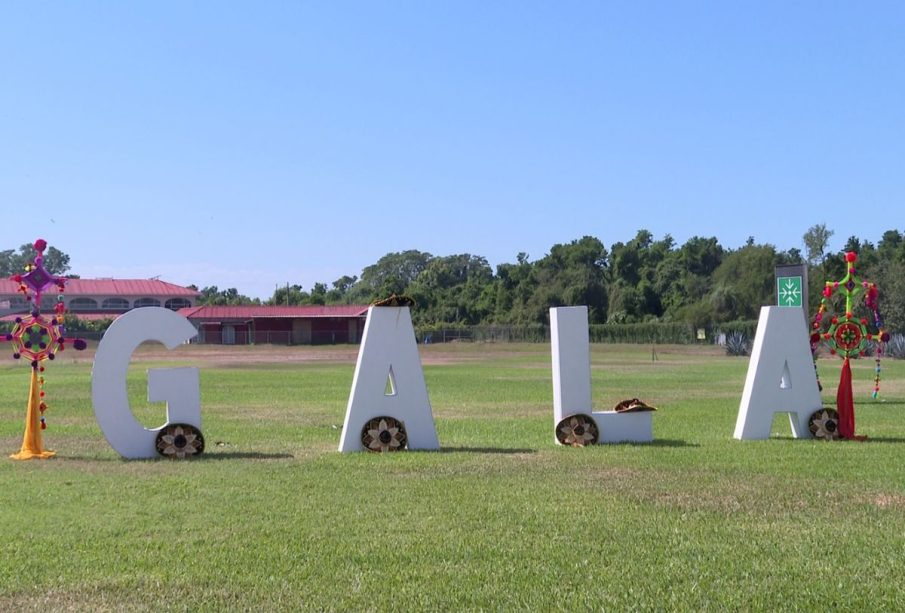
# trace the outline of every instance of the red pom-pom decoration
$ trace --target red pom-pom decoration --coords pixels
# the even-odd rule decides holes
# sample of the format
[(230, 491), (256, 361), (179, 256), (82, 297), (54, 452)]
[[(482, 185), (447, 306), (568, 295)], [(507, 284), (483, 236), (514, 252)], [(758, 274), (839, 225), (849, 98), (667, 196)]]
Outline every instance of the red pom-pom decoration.
[(857, 257), (857, 253), (853, 252), (848, 252), (845, 254), (845, 258), (846, 262), (852, 263), (856, 261), (858, 256)]
[(37, 239), (33, 245), (35, 250), (39, 252), (43, 252), (47, 247), (47, 242), (43, 239)]

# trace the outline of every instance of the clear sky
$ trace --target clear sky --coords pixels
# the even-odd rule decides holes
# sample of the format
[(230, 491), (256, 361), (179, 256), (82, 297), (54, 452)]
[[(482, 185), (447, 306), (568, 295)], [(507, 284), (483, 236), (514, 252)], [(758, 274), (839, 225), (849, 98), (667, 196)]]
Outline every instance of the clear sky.
[(740, 247), (749, 235), (783, 249), (802, 246), (801, 235), (818, 222), (836, 231), (830, 247), (839, 250), (850, 234), (876, 241), (886, 229), (905, 229), (905, 2), (441, 1), (206, 2), (157, 0), (144, 2), (0, 2), (0, 199), (4, 228), (0, 248), (12, 248), (41, 236), (71, 256), (73, 271), (83, 276), (151, 277), (187, 284), (235, 287), (249, 296), (270, 297), (276, 284), (327, 282), (359, 272), (387, 252), (416, 249), (439, 255), (470, 253), (486, 256), (492, 265), (514, 261), (519, 251), (540, 259), (553, 245), (591, 234), (609, 245), (631, 239), (640, 227), (682, 243), (693, 235), (716, 236), (725, 247)]

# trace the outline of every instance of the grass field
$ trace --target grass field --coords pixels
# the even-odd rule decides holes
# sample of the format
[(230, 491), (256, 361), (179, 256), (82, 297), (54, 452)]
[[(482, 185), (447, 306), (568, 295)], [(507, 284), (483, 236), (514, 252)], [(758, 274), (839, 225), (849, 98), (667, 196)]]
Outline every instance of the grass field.
[[(145, 402), (145, 369), (158, 365), (200, 365), (206, 454), (195, 461), (124, 461), (108, 446), (95, 422), (90, 402), (90, 355), (67, 355), (47, 368), (48, 422), (44, 443), (59, 455), (48, 461), (15, 462), (4, 458), (20, 448), (28, 384), (28, 367), (8, 359), (0, 375), (0, 610), (459, 610), (464, 609), (905, 610), (905, 363), (885, 360), (882, 399), (869, 400), (873, 363), (867, 359), (855, 365), (857, 431), (870, 437), (866, 443), (792, 440), (787, 418), (777, 417), (771, 441), (731, 440), (748, 359), (725, 357), (712, 348), (659, 347), (655, 362), (649, 346), (592, 346), (595, 407), (604, 409), (635, 395), (655, 405), (654, 444), (565, 448), (554, 446), (549, 345), (447, 345), (421, 349), (442, 451), (377, 455), (336, 453), (357, 348), (182, 348), (173, 353), (142, 346), (130, 370), (130, 396), (136, 413), (149, 428), (163, 422), (163, 408)], [(827, 358), (819, 364), (827, 405), (832, 404), (840, 362)]]

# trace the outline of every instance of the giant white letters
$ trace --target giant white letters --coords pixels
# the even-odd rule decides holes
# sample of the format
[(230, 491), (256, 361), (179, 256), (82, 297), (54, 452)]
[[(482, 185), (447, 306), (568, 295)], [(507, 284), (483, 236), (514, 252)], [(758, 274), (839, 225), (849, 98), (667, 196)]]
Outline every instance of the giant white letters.
[(567, 416), (578, 413), (590, 414), (592, 410), (591, 377), (589, 353), (588, 313), (586, 306), (550, 308), (553, 389), (554, 397), (554, 426)]
[(565, 417), (577, 413), (590, 414), (599, 429), (599, 443), (631, 442), (652, 442), (652, 411), (620, 413), (613, 411), (592, 412), (591, 390), (590, 349), (588, 327), (588, 312), (586, 306), (550, 308), (554, 403), (554, 427)]
[(147, 429), (136, 420), (129, 406), (126, 378), (131, 355), (140, 344), (146, 341), (160, 341), (170, 350), (195, 336), (197, 332), (187, 319), (168, 309), (157, 307), (146, 307), (132, 310), (122, 315), (111, 324), (98, 346), (92, 372), (92, 397), (96, 419), (104, 435), (112, 447), (124, 457), (134, 459), (156, 457), (155, 440), (157, 433), (169, 423), (186, 423), (201, 429), (199, 376), (197, 368), (152, 369), (148, 371), (148, 397), (151, 402), (167, 401), (167, 416), (165, 424), (153, 430)]
[(345, 452), (364, 450), (361, 440), (361, 430), (368, 421), (378, 416), (390, 416), (403, 423), (407, 433), (409, 449), (438, 450), (439, 444), (408, 307), (372, 307), (368, 312), (338, 451)]
[(769, 438), (775, 412), (786, 412), (790, 414), (790, 422), (794, 436), (798, 438), (811, 437), (808, 422), (812, 413), (822, 407), (821, 399), (810, 350), (806, 323), (802, 309), (773, 306), (763, 306), (761, 311), (734, 433), (735, 439), (764, 439)]

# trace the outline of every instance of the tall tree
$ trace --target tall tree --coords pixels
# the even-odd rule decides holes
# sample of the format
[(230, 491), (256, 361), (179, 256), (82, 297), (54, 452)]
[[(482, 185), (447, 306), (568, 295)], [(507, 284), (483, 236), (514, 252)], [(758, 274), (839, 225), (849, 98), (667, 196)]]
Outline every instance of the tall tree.
[(350, 290), (353, 302), (369, 302), (377, 298), (384, 298), (394, 293), (399, 294), (405, 293), (406, 289), (424, 269), (433, 256), (428, 253), (415, 250), (389, 253), (380, 258), (377, 263), (364, 268), (361, 277)]
[[(643, 229), (638, 231), (635, 237), (627, 243), (615, 243), (612, 248), (610, 275), (610, 301), (608, 313), (608, 321), (613, 323), (622, 322), (635, 322), (659, 318), (664, 312), (662, 297), (657, 288), (658, 283), (657, 271), (661, 264), (673, 251), (674, 241), (670, 235), (665, 235), (661, 241), (655, 241), (649, 231)], [(667, 275), (668, 271), (664, 269), (663, 274)]]
[(490, 300), (484, 296), (485, 291), (492, 281), (493, 273), (485, 258), (468, 254), (456, 255), (432, 258), (406, 290), (419, 304), (419, 309), (415, 314), (417, 319), (441, 322), (475, 324), (483, 322), (492, 310)]
[(823, 263), (830, 238), (834, 235), (834, 231), (828, 229), (825, 224), (821, 223), (813, 226), (808, 229), (803, 236), (803, 241), (806, 249), (807, 261), (810, 265), (815, 266)]
[(774, 280), (774, 267), (779, 259), (775, 247), (768, 244), (761, 245), (752, 244), (727, 254), (713, 276), (713, 288), (709, 296), (717, 321), (731, 321), (739, 319), (757, 319), (761, 306), (773, 304)]
[(588, 305), (590, 323), (602, 323), (606, 321), (608, 309), (608, 296), (606, 278), (608, 262), (608, 252), (600, 240), (591, 236), (585, 236), (566, 244), (557, 244), (552, 247), (549, 254), (537, 263), (539, 287), (543, 289), (543, 293), (536, 293), (538, 307), (544, 309), (541, 321), (546, 321), (549, 307), (564, 305)]

